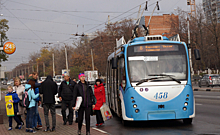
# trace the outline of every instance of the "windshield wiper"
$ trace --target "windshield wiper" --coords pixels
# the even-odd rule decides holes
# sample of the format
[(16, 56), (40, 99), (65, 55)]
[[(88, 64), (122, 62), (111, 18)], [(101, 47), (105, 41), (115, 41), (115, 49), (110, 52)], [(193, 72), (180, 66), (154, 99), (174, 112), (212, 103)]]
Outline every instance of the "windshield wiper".
[(174, 81), (175, 81), (180, 84), (182, 83), (178, 80), (172, 77), (172, 75), (162, 74), (150, 74), (147, 76), (165, 76), (170, 78)]
[(162, 77), (153, 77), (155, 78), (144, 79), (140, 80), (136, 85), (137, 86), (145, 82), (149, 82), (147, 81), (160, 78), (164, 78)]

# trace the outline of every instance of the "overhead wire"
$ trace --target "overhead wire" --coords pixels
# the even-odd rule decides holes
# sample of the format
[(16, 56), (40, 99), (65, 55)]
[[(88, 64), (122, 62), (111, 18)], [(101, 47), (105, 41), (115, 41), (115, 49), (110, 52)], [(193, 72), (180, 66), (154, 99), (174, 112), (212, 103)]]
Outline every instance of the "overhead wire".
[[(134, 13), (127, 15), (129, 16), (126, 16), (119, 20), (122, 20), (136, 13), (137, 12), (132, 12)], [(149, 7), (155, 4), (156, 3), (158, 2), (156, 2), (151, 4), (147, 7)], [(145, 9), (145, 7), (141, 9), (141, 10)], [(161, 0), (160, 0), (158, 1), (163, 1)]]
[(43, 41), (43, 39), (37, 35), (34, 31), (31, 30), (33, 29), (31, 29), (24, 23), (18, 18), (16, 17), (18, 16), (16, 16), (9, 10), (3, 5), (2, 5), (4, 8), (14, 16), (18, 19), (16, 20), (18, 20), (27, 28), (36, 36)]
[(8, 1), (20, 4), (29, 6), (37, 8), (44, 9), (54, 12), (63, 14), (71, 16), (75, 16), (76, 17), (85, 19), (89, 20), (98, 21), (96, 22), (101, 22), (101, 21), (94, 19), (80, 16), (70, 14), (62, 12), (55, 10), (53, 10), (41, 7), (31, 5), (23, 3), (10, 0), (8, 0)]
[[(106, 13), (104, 14), (109, 13), (119, 13), (117, 14), (121, 13), (125, 13), (124, 12), (110, 11), (67, 11), (63, 10), (59, 11), (61, 10), (55, 10), (58, 12), (67, 12), (82, 13), (97, 13), (95, 14), (100, 13)], [(46, 11), (50, 11), (51, 13), (51, 10), (39, 10), (35, 9), (37, 10), (31, 9), (10, 9), (8, 10), (12, 10), (27, 11), (41, 11), (45, 12)], [(132, 12), (126, 12), (129, 13), (134, 13)]]
[[(141, 5), (145, 4), (147, 2), (143, 2), (145, 3), (142, 3), (138, 5), (133, 8), (128, 10), (117, 16), (111, 19), (110, 20), (110, 21), (115, 19), (116, 18), (117, 18), (122, 15), (140, 6)], [(107, 23), (107, 21), (104, 22), (96, 26), (85, 31), (86, 32), (87, 32), (98, 27)], [(137, 12), (132, 12), (134, 13), (130, 14), (127, 16), (126, 17), (130, 16), (136, 13)], [(155, 2), (153, 3), (152, 4), (147, 7), (149, 7), (155, 4), (156, 3), (158, 2)], [(158, 0), (161, 1), (163, 0)], [(124, 16), (123, 18), (125, 18)], [(151, 0), (149, 0), (149, 1), (150, 1)], [(120, 18), (120, 20), (121, 20), (121, 19)], [(102, 28), (103, 28), (103, 27), (102, 26)]]
[[(146, 2), (139, 4), (139, 5), (134, 7), (130, 9), (115, 17), (111, 19), (110, 20), (110, 21), (116, 18), (117, 18), (122, 15), (140, 6), (141, 5), (147, 3)], [(107, 23), (109, 21), (106, 21), (96, 26), (85, 31), (86, 32), (87, 32), (96, 28)]]
[[(31, 30), (34, 31), (38, 32), (49, 33), (57, 34), (68, 35), (72, 35), (68, 33), (63, 33), (53, 32), (45, 31), (35, 30)], [(10, 29), (14, 29), (23, 30), (30, 30), (28, 29), (18, 28), (10, 27)], [(42, 40), (43, 42), (43, 39)]]
[[(64, 24), (69, 25), (78, 25), (80, 24), (76, 24), (64, 22), (59, 22), (44, 20), (35, 19), (27, 18), (26, 18), (16, 17), (20, 19), (30, 20), (35, 21), (47, 22), (52, 23)], [(10, 16), (5, 16), (4, 14), (4, 17), (13, 18), (17, 18)], [(96, 24), (81, 24), (84, 25), (98, 25)]]

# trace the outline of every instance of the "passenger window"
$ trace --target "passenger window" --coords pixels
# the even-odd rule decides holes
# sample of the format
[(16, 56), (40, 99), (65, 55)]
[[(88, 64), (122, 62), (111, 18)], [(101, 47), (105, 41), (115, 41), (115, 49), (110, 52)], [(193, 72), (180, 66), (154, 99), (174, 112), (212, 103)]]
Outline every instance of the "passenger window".
[(119, 73), (120, 87), (124, 90), (125, 90), (126, 84), (126, 80), (125, 69), (124, 56), (123, 56), (119, 58), (119, 66), (120, 64), (119, 70), (120, 68)]

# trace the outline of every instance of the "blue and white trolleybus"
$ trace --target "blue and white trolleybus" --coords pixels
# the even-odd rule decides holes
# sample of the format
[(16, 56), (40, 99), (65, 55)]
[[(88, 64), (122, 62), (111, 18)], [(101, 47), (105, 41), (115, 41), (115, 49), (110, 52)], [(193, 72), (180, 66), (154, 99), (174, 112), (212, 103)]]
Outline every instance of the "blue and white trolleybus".
[(122, 44), (117, 44), (117, 50), (108, 56), (107, 73), (107, 94), (109, 106), (118, 116), (122, 117), (124, 123), (128, 121), (137, 121), (160, 120), (182, 119), (184, 123), (191, 124), (192, 120), (195, 116), (195, 101), (191, 81), (189, 54), (187, 46), (184, 42), (181, 42), (178, 35), (172, 38), (168, 38), (160, 35), (154, 35), (152, 36), (137, 37), (125, 44), (123, 39), (120, 40)]

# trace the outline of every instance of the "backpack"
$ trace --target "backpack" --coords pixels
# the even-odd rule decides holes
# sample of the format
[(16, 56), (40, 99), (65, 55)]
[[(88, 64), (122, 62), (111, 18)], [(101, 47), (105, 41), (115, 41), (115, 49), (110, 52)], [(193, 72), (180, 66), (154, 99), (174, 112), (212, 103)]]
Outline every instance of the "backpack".
[(22, 96), (22, 101), (21, 106), (27, 108), (29, 107), (30, 103), (29, 98), (28, 91), (30, 88), (26, 89), (25, 90), (25, 91), (23, 95)]

